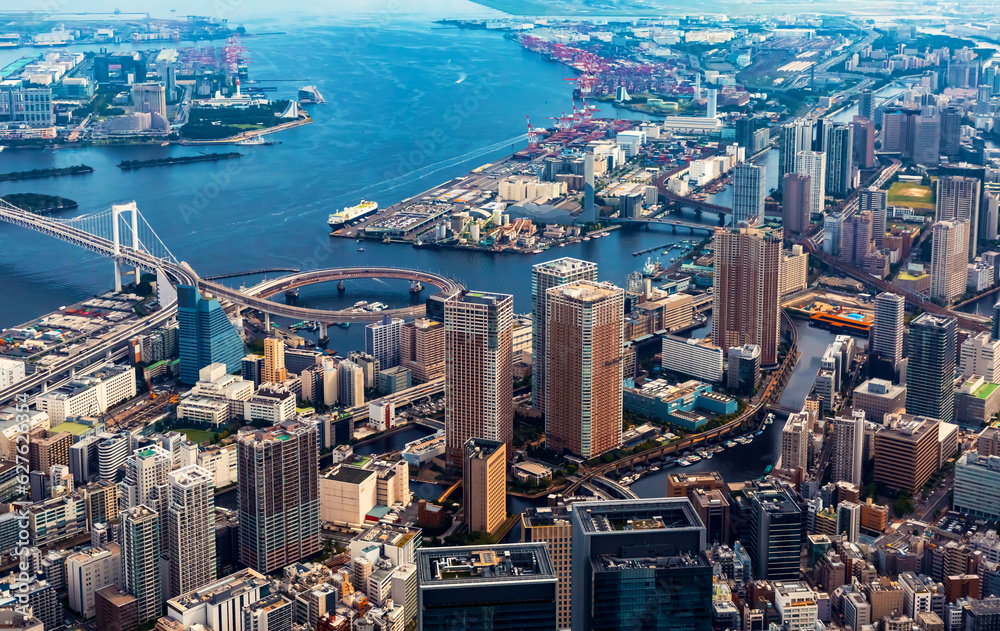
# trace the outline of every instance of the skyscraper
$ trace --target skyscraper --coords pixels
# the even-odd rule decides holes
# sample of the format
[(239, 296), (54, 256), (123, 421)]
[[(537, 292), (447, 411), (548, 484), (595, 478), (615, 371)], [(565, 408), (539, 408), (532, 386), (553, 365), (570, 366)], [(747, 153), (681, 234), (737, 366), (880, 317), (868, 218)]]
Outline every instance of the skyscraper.
[(956, 320), (924, 313), (910, 323), (908, 346), (906, 409), (908, 414), (932, 417), (950, 423), (953, 418), (954, 389), (953, 384), (956, 361)]
[(241, 369), (241, 361), (244, 355), (243, 341), (216, 298), (208, 296), (203, 297), (195, 287), (188, 285), (179, 285), (177, 289), (178, 342), (180, 361), (180, 382), (187, 384), (197, 383), (199, 370), (212, 363), (224, 363), (227, 367), (227, 372), (232, 373)]
[[(431, 630), (460, 628), (467, 631), (482, 631), (506, 629), (524, 631), (550, 631), (556, 628), (556, 596), (558, 577), (554, 574), (547, 547), (543, 542), (480, 546), (420, 548), (415, 552), (418, 580), (418, 629)], [(456, 572), (442, 572), (442, 568), (465, 568)]]
[(902, 356), (905, 308), (905, 300), (901, 295), (885, 292), (876, 296), (874, 303), (875, 311), (873, 324), (871, 328), (871, 352), (878, 355), (884, 360), (891, 363), (894, 368), (898, 366)]
[(464, 444), (463, 465), (463, 502), (464, 520), (470, 530), (492, 533), (506, 520), (506, 494), (507, 446), (504, 442), (477, 438), (471, 438)]
[(285, 367), (285, 344), (282, 339), (275, 337), (269, 337), (264, 340), (264, 369), (262, 377), (262, 383), (281, 383), (287, 379), (287, 371)]
[(965, 293), (967, 270), (967, 256), (969, 223), (964, 219), (939, 221), (932, 226), (932, 248), (930, 297), (948, 304)]
[(717, 88), (708, 88), (706, 118), (712, 119), (717, 117)]
[(167, 507), (167, 478), (172, 466), (172, 456), (168, 451), (157, 445), (136, 450), (125, 460), (126, 468), (125, 479), (119, 484), (122, 509), (142, 506), (147, 506), (159, 515), (165, 515)]
[(1000, 301), (994, 304), (992, 312), (992, 320), (991, 335), (993, 340), (1000, 340)]
[(811, 183), (810, 214), (822, 214), (825, 206), (826, 186), (826, 156), (823, 152), (807, 151), (800, 151), (796, 157), (796, 172), (810, 176)]
[(160, 519), (156, 512), (145, 506), (136, 506), (122, 511), (120, 531), (123, 566), (123, 588), (138, 600), (139, 621), (143, 622), (160, 616), (162, 612), (162, 590), (159, 564), (160, 556)]
[(532, 266), (532, 404), (535, 409), (545, 413), (545, 402), (546, 391), (545, 386), (546, 334), (548, 299), (547, 291), (553, 287), (581, 280), (596, 281), (598, 271), (596, 263), (565, 257)]
[(131, 91), (131, 95), (134, 107), (136, 112), (145, 113), (155, 113), (166, 119), (167, 114), (166, 107), (166, 91), (165, 86), (161, 83), (139, 83), (133, 85)]
[(567, 452), (589, 460), (621, 446), (623, 380), (622, 363), (624, 291), (611, 284), (584, 280), (558, 286), (548, 290), (546, 334), (546, 383), (559, 385), (547, 390), (546, 415), (546, 447), (557, 452)]
[(745, 344), (755, 344), (761, 346), (761, 365), (766, 366), (776, 364), (779, 339), (779, 274), (782, 250), (782, 230), (772, 231), (754, 227), (742, 226), (734, 229), (716, 228), (713, 240), (715, 255), (712, 340), (714, 344), (724, 349)]
[(764, 166), (755, 165), (749, 162), (743, 162), (733, 170), (733, 223), (737, 224), (742, 221), (754, 220), (762, 222), (764, 217), (765, 199), (767, 195), (766, 180), (766, 170)]
[(598, 212), (594, 202), (595, 184), (594, 155), (592, 151), (584, 155), (584, 221), (592, 222), (597, 222), (598, 218)]
[(802, 528), (802, 512), (786, 488), (774, 482), (753, 483), (744, 489), (744, 495), (735, 499), (739, 514), (739, 540), (745, 547), (752, 561), (755, 575), (762, 580), (796, 580), (799, 576), (799, 557)]
[(853, 135), (853, 159), (855, 166), (861, 169), (869, 169), (875, 167), (877, 163), (875, 156), (874, 142), (876, 133), (874, 124), (871, 119), (855, 116), (852, 120), (851, 126)]
[(840, 259), (856, 267), (863, 267), (864, 258), (872, 251), (872, 223), (872, 214), (867, 211), (862, 211), (848, 218), (842, 225)]
[(239, 534), (240, 542), (239, 556), (241, 563), (262, 573), (269, 573), (317, 553), (320, 549), (319, 535), (318, 458), (318, 431), (316, 425), (307, 421), (288, 421), (261, 431), (250, 427), (241, 429), (237, 437)]
[(337, 367), (338, 391), (338, 403), (345, 407), (353, 407), (364, 404), (365, 372), (359, 364), (349, 360), (341, 360)]
[(784, 192), (784, 179), (787, 174), (796, 172), (796, 157), (799, 151), (810, 151), (812, 144), (812, 127), (806, 125), (802, 118), (782, 125), (779, 129), (778, 140), (779, 161), (778, 170), (779, 192)]
[(859, 93), (858, 106), (858, 116), (871, 120), (874, 116), (873, 97), (873, 92), (869, 89), (864, 89)]
[(872, 233), (876, 251), (882, 249), (883, 241), (886, 231), (887, 209), (887, 191), (881, 190), (863, 189), (859, 191), (859, 210), (871, 212), (872, 216)]
[(833, 419), (833, 465), (832, 482), (846, 481), (861, 488), (862, 483), (862, 467), (864, 456), (865, 420), (865, 414), (863, 410), (846, 408), (842, 410), (841, 414)]
[(687, 497), (636, 500), (581, 502), (574, 504), (572, 512), (573, 534), (572, 628), (576, 631), (644, 629), (706, 631), (711, 628), (712, 570), (705, 556), (706, 530)]
[(780, 455), (782, 469), (793, 469), (800, 468), (804, 473), (808, 466), (808, 459), (809, 443), (811, 432), (811, 425), (807, 414), (797, 413), (789, 416), (782, 430), (781, 454)]
[(853, 188), (853, 172), (854, 168), (853, 159), (853, 130), (850, 125), (842, 124), (835, 124), (826, 128), (825, 152), (826, 156), (826, 192), (839, 197), (847, 195)]
[(414, 380), (424, 382), (444, 376), (445, 366), (445, 336), (443, 323), (423, 318), (419, 318), (403, 325), (400, 334), (400, 341), (401, 365), (411, 371)]
[(379, 369), (383, 370), (401, 365), (401, 350), (400, 345), (401, 331), (404, 321), (399, 318), (392, 318), (388, 316), (384, 316), (381, 322), (368, 324), (365, 329), (365, 352), (379, 360)]
[(962, 111), (960, 108), (952, 106), (946, 108), (941, 111), (941, 133), (940, 150), (941, 154), (947, 156), (950, 162), (957, 162), (960, 156), (961, 140)]
[(461, 466), (465, 442), (470, 438), (483, 438), (506, 442), (508, 458), (512, 455), (512, 352), (513, 296), (505, 294), (466, 291), (449, 298), (445, 304), (446, 369), (445, 398), (446, 458), (450, 466)]
[(941, 121), (939, 115), (935, 114), (926, 115), (922, 114), (911, 117), (911, 122), (913, 133), (913, 159), (915, 163), (927, 166), (935, 166), (940, 162)]
[(168, 474), (169, 505), (165, 522), (167, 532), (170, 579), (169, 597), (175, 597), (206, 585), (216, 579), (216, 553), (214, 499), (214, 474), (196, 465), (188, 465)]
[(882, 121), (882, 151), (890, 153), (898, 153), (904, 158), (912, 157), (912, 131), (910, 119), (914, 112), (893, 110), (884, 113)]
[(786, 174), (783, 179), (782, 214), (782, 226), (789, 237), (797, 236), (803, 233), (810, 223), (811, 215), (811, 176), (792, 172)]
[(973, 177), (943, 175), (937, 180), (936, 203), (936, 221), (960, 219), (968, 222), (968, 245), (966, 249), (969, 263), (974, 260), (977, 251), (980, 203), (981, 195), (981, 181)]

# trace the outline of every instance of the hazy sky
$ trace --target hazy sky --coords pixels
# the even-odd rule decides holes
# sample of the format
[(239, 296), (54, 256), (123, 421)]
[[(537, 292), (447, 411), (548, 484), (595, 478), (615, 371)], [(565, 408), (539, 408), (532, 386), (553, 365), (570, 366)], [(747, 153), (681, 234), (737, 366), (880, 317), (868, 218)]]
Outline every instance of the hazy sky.
[(33, 11), (48, 13), (112, 12), (117, 8), (129, 12), (147, 12), (155, 18), (167, 18), (193, 14), (224, 18), (237, 22), (245, 20), (280, 19), (291, 14), (321, 16), (324, 22), (336, 22), (341, 17), (352, 20), (364, 15), (388, 13), (400, 17), (409, 15), (425, 17), (487, 17), (500, 13), (467, 0), (334, 0), (324, 1), (308, 0), (292, 3), (281, 0), (127, 0), (0, 0), (0, 10)]

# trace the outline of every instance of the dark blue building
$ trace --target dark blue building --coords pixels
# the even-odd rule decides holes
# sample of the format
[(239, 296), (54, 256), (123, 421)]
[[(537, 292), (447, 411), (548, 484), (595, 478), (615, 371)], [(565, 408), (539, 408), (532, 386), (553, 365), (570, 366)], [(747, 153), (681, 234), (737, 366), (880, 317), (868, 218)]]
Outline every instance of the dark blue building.
[(573, 507), (573, 536), (572, 629), (582, 631), (709, 631), (712, 619), (712, 568), (705, 557), (706, 531), (688, 498), (663, 498), (663, 499), (576, 503)]
[(240, 372), (244, 353), (244, 345), (237, 331), (216, 298), (203, 299), (196, 287), (180, 284), (177, 288), (178, 302), (178, 346), (180, 361), (180, 382), (188, 384), (197, 383), (200, 370), (211, 363), (224, 363), (229, 373)]

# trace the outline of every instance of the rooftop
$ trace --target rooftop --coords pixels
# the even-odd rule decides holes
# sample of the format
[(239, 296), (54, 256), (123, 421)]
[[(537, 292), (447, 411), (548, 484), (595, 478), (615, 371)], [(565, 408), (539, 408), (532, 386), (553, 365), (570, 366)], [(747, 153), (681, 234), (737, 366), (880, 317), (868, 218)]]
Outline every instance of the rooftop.
[(94, 429), (93, 427), (82, 424), (70, 422), (64, 422), (48, 430), (53, 433), (67, 432), (75, 436), (80, 436)]
[(557, 259), (534, 265), (533, 269), (537, 271), (560, 274), (567, 274), (571, 272), (586, 269), (596, 269), (596, 264), (592, 262), (567, 257)]
[(566, 298), (585, 303), (592, 303), (623, 295), (622, 290), (610, 283), (601, 283), (585, 280), (584, 280), (553, 287), (547, 291), (553, 295), (560, 295)]
[(663, 498), (652, 500), (631, 500), (611, 502), (589, 502), (573, 508), (580, 518), (584, 532), (595, 533), (609, 533), (627, 531), (654, 531), (702, 528), (701, 522), (687, 498)]
[(321, 479), (333, 480), (334, 481), (357, 485), (377, 475), (378, 474), (374, 471), (349, 465), (343, 464), (321, 473)]
[(626, 558), (622, 558), (611, 556), (602, 556), (591, 561), (599, 572), (626, 572), (635, 570), (658, 569), (683, 569), (704, 568), (711, 567), (703, 554), (692, 555), (686, 552), (675, 556), (665, 556)]
[(268, 584), (266, 577), (252, 569), (246, 568), (199, 589), (184, 594), (168, 601), (168, 608), (182, 612), (195, 608), (206, 603), (214, 604), (238, 597), (239, 595), (264, 586)]
[(500, 544), (486, 547), (478, 546), (450, 547), (419, 549), (417, 553), (417, 564), (421, 587), (437, 585), (455, 585), (465, 583), (488, 583), (533, 580), (557, 581), (552, 571), (546, 545), (542, 543), (525, 543), (521, 544)]

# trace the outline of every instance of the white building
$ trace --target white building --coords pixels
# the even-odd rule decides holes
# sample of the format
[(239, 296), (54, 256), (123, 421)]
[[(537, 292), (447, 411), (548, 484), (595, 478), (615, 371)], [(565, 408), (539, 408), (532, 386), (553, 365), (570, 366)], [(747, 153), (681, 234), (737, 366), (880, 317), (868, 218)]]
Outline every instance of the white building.
[(712, 383), (720, 383), (724, 377), (724, 353), (721, 348), (710, 343), (709, 339), (696, 339), (665, 335), (662, 341), (662, 369), (693, 377), (700, 380)]
[(238, 481), (237, 470), (237, 456), (235, 447), (228, 446), (201, 451), (197, 457), (197, 465), (211, 473), (213, 477), (215, 488), (222, 488)]
[(967, 265), (967, 280), (966, 284), (969, 291), (978, 293), (987, 289), (993, 285), (994, 271), (993, 265), (987, 264), (979, 260)]
[(195, 465), (181, 468), (168, 475), (168, 507), (164, 524), (166, 530), (170, 572), (169, 595), (180, 595), (210, 583), (216, 576), (215, 516), (214, 511), (214, 475), (205, 469)]
[(25, 377), (25, 366), (23, 361), (0, 358), (0, 389), (5, 389), (24, 379)]
[(40, 396), (36, 400), (36, 408), (48, 413), (52, 426), (57, 425), (66, 421), (69, 417), (88, 416), (99, 416), (118, 403), (135, 397), (137, 392), (134, 367), (128, 366), (118, 366), (108, 364), (90, 375), (74, 379), (64, 386)]
[(374, 471), (343, 464), (320, 474), (319, 481), (320, 517), (322, 522), (342, 527), (359, 528), (365, 525), (365, 516), (376, 506), (378, 485), (378, 474)]
[(814, 629), (818, 620), (818, 611), (817, 594), (804, 582), (797, 581), (793, 582), (774, 582), (775, 596), (775, 606), (781, 617), (782, 625), (787, 627), (790, 631), (802, 631)]
[(120, 545), (111, 541), (103, 546), (86, 549), (72, 554), (66, 558), (66, 573), (69, 604), (71, 609), (84, 618), (92, 618), (96, 613), (94, 592), (109, 585), (122, 586), (122, 560)]
[(800, 244), (794, 244), (791, 251), (786, 251), (782, 254), (779, 295), (784, 296), (804, 289), (808, 286), (809, 255)]
[(965, 293), (969, 223), (962, 220), (943, 220), (933, 224), (933, 232), (930, 297), (946, 304), (950, 303)]
[(201, 588), (171, 599), (167, 603), (167, 617), (182, 624), (184, 629), (190, 629), (195, 625), (201, 625), (216, 631), (247, 631), (242, 613), (244, 607), (261, 599), (263, 593), (269, 591), (269, 584), (266, 577), (252, 569), (246, 568)]
[(380, 371), (400, 365), (400, 339), (401, 329), (404, 322), (402, 319), (385, 316), (381, 322), (367, 324), (365, 328), (365, 352), (378, 360)]
[(177, 409), (177, 418), (217, 427), (244, 416), (246, 402), (250, 400), (254, 393), (254, 385), (252, 381), (243, 380), (241, 376), (228, 374), (226, 365), (222, 363), (213, 363), (199, 370), (199, 381), (180, 402)]
[(826, 159), (826, 154), (822, 152), (806, 151), (801, 151), (796, 154), (795, 171), (800, 174), (810, 176), (811, 180), (810, 189), (811, 193), (809, 208), (812, 214), (820, 214), (824, 211), (825, 201)]
[(371, 428), (380, 432), (389, 429), (395, 425), (395, 405), (393, 401), (389, 399), (378, 399), (369, 403), (369, 419), (368, 423)]
[(620, 131), (616, 136), (616, 143), (624, 150), (626, 157), (632, 157), (638, 154), (640, 148), (646, 141), (646, 134), (639, 130)]
[(295, 414), (296, 396), (291, 392), (279, 384), (262, 384), (255, 395), (245, 402), (244, 419), (249, 422), (256, 421), (265, 421), (273, 425), (291, 419)]
[(983, 376), (985, 380), (994, 383), (1000, 383), (1000, 340), (992, 340), (990, 332), (983, 332), (967, 338), (962, 342), (959, 360), (959, 372), (964, 377), (971, 377), (975, 375)]

